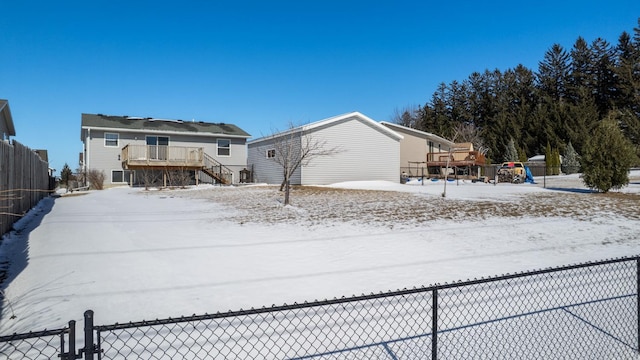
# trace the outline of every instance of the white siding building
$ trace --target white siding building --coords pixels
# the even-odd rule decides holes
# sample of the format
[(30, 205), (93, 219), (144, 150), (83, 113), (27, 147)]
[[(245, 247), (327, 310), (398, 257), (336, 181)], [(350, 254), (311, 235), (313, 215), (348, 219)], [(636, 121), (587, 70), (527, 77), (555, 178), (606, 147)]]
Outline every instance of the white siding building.
[(330, 155), (315, 157), (309, 164), (301, 166), (291, 178), (291, 183), (298, 185), (321, 185), (347, 181), (382, 180), (400, 182), (400, 140), (404, 137), (359, 112), (352, 112), (302, 126), (277, 134), (253, 140), (248, 143), (248, 167), (253, 170), (254, 181), (280, 185), (283, 179), (283, 169), (273, 158), (277, 143), (288, 142), (295, 142), (294, 146), (298, 148), (306, 141), (324, 144), (326, 148), (335, 150)]

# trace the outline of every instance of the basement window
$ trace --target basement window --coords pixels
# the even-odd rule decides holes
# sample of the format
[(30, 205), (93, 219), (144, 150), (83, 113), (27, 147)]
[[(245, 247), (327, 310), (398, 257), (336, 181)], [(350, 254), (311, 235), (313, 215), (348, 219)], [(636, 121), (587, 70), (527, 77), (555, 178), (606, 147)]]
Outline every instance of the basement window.
[(112, 170), (111, 183), (129, 183), (130, 181), (131, 171), (129, 170)]

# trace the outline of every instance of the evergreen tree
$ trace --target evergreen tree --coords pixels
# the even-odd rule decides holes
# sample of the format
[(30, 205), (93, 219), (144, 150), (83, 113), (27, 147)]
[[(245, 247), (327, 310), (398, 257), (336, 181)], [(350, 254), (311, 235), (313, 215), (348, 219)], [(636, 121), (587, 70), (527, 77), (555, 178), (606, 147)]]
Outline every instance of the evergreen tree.
[(552, 175), (558, 175), (560, 174), (561, 166), (561, 162), (560, 153), (558, 148), (554, 148), (552, 152), (553, 167), (553, 171)]
[(548, 141), (547, 144), (545, 148), (545, 156), (546, 174), (548, 175), (552, 175), (553, 170), (553, 157), (551, 145)]
[(556, 102), (563, 100), (567, 94), (567, 83), (570, 69), (569, 60), (569, 56), (563, 48), (558, 44), (554, 44), (551, 49), (546, 52), (543, 61), (539, 63), (538, 78), (538, 83), (542, 92), (547, 95)]
[(623, 132), (637, 148), (640, 148), (640, 28), (636, 28), (636, 43), (631, 39), (630, 35), (625, 32), (620, 36), (618, 46), (616, 47), (617, 59), (615, 70), (618, 83), (617, 87), (616, 106), (624, 115), (619, 118), (621, 128)]
[(506, 162), (510, 162), (517, 161), (518, 159), (518, 155), (513, 138), (510, 138), (503, 157), (503, 161)]
[(575, 150), (570, 141), (566, 148), (564, 156), (562, 163), (562, 169), (563, 173), (568, 174), (578, 173), (580, 170), (580, 158), (578, 154)]
[(518, 161), (523, 162), (527, 162), (528, 159), (527, 154), (524, 148), (522, 147), (518, 147)]
[(590, 91), (587, 87), (579, 87), (576, 92), (575, 103), (568, 106), (567, 129), (567, 136), (565, 140), (572, 143), (578, 153), (582, 153), (584, 145), (590, 135), (588, 130), (593, 128), (599, 119), (598, 112), (594, 99)]
[(517, 124), (519, 128), (518, 132), (520, 137), (517, 143), (522, 146), (522, 152), (526, 161), (527, 154), (535, 155), (538, 143), (535, 140), (535, 128), (533, 128), (534, 114), (537, 102), (537, 98), (533, 72), (522, 65), (518, 65), (513, 71), (515, 78), (515, 82), (512, 89), (511, 112), (512, 121)]
[(595, 81), (593, 77), (594, 57), (593, 53), (584, 38), (578, 37), (570, 53), (571, 61), (571, 72), (568, 81), (568, 91), (569, 97), (573, 99), (575, 104), (580, 89), (587, 89), (591, 90), (593, 88)]
[(68, 165), (69, 164), (65, 163), (61, 171), (61, 184), (66, 185), (68, 185), (68, 183), (71, 179), (72, 181), (72, 171)]
[(593, 89), (597, 107), (601, 118), (603, 118), (613, 107), (615, 100), (615, 91), (617, 84), (617, 80), (614, 71), (614, 67), (613, 50), (610, 44), (605, 40), (601, 38), (597, 38), (592, 44), (592, 51), (595, 59), (593, 70), (595, 83)]
[(612, 189), (619, 189), (629, 183), (628, 172), (632, 165), (638, 161), (634, 151), (633, 146), (627, 138), (625, 138), (616, 121), (610, 116), (600, 122), (593, 132), (586, 145), (582, 160), (582, 167), (583, 171), (582, 178), (585, 185), (591, 189), (595, 189), (601, 192), (607, 192)]
[(447, 84), (441, 83), (436, 91), (433, 95), (430, 104), (426, 104), (422, 113), (421, 130), (439, 135), (445, 138), (449, 138), (452, 136), (453, 130), (452, 122), (448, 115), (447, 102)]

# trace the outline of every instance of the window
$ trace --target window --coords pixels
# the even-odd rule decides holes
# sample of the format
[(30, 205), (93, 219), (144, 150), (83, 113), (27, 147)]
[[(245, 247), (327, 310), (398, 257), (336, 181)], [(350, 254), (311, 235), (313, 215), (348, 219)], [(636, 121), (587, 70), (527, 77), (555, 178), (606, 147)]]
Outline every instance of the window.
[(267, 149), (266, 156), (268, 158), (275, 158), (275, 149), (269, 149), (268, 151)]
[(230, 140), (226, 139), (219, 139), (217, 142), (217, 155), (220, 156), (230, 156)]
[(167, 148), (169, 144), (169, 137), (157, 136), (146, 136), (146, 142), (148, 149), (149, 155), (149, 159), (154, 160), (167, 160)]
[(111, 179), (111, 183), (129, 183), (130, 181), (131, 170), (112, 170)]
[(157, 136), (146, 136), (146, 144), (149, 145), (156, 146), (154, 145), (163, 146), (168, 146), (169, 144), (169, 137)]
[(105, 133), (105, 146), (112, 147), (118, 147), (119, 139), (119, 134), (115, 133)]

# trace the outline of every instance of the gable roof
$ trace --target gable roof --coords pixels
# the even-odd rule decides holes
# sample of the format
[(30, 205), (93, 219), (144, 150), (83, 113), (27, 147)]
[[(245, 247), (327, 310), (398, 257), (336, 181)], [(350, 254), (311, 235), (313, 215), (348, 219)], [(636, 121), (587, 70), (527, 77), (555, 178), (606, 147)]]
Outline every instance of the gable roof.
[[(8, 130), (8, 134), (11, 136), (15, 136), (16, 134), (11, 114), (9, 107), (8, 100), (6, 100), (0, 99), (0, 117), (4, 119)], [(1, 141), (1, 136), (0, 139)]]
[(247, 133), (236, 125), (223, 123), (208, 123), (200, 121), (190, 121), (136, 117), (126, 116), (115, 116), (99, 114), (87, 114), (83, 113), (81, 117), (81, 129), (96, 129), (116, 131), (144, 132), (147, 133), (152, 132), (176, 134), (176, 133), (205, 136), (218, 136), (242, 138), (249, 138), (251, 135)]
[(455, 144), (453, 142), (435, 134), (422, 131), (408, 127), (398, 124), (383, 121), (380, 123), (384, 126), (401, 131), (407, 132), (419, 137), (427, 139), (432, 139), (450, 146), (452, 146)]
[(397, 140), (401, 140), (403, 136), (384, 126), (361, 113), (356, 111), (335, 116), (290, 129), (274, 134), (252, 140), (247, 143), (252, 144), (299, 132), (306, 132), (325, 127), (354, 118), (369, 125), (387, 135), (388, 136)]

